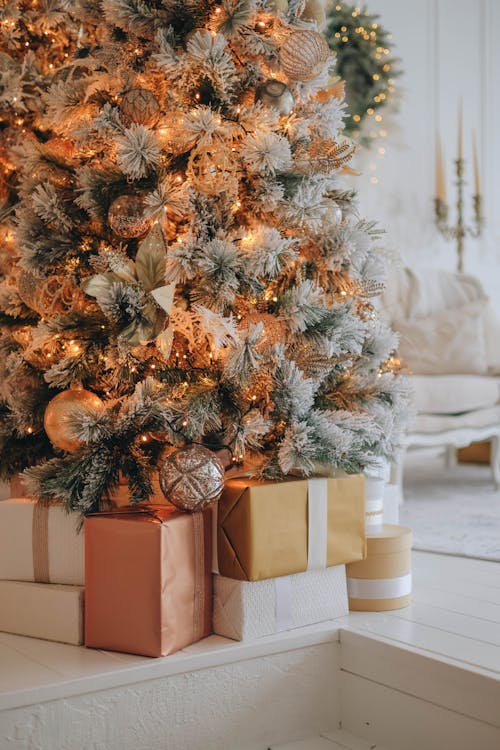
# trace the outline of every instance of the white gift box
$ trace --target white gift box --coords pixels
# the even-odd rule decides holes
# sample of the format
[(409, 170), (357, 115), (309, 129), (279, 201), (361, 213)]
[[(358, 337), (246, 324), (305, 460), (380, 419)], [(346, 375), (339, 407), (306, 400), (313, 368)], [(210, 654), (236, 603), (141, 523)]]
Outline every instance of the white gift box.
[(348, 613), (348, 606), (345, 565), (338, 565), (333, 567), (253, 582), (235, 580), (214, 574), (214, 602), (213, 625), (215, 633), (236, 640), (251, 640), (284, 631), (333, 619)]
[(78, 645), (83, 644), (83, 629), (84, 587), (78, 586), (11, 581), (0, 581), (0, 631), (26, 636)]
[(79, 517), (75, 514), (68, 514), (61, 504), (42, 505), (27, 498), (0, 501), (0, 580), (25, 581), (74, 585), (84, 585), (84, 532), (78, 530)]

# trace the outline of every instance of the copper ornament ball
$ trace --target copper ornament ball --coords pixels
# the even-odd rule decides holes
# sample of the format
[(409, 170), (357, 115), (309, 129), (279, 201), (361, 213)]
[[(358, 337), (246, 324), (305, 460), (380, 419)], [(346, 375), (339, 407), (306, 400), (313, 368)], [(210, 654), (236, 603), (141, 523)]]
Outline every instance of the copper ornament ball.
[(54, 397), (47, 405), (44, 416), (44, 429), (53, 446), (67, 452), (76, 452), (81, 446), (81, 442), (72, 436), (70, 428), (70, 422), (75, 413), (87, 410), (95, 410), (103, 408), (103, 402), (97, 395), (82, 388), (70, 388)]
[(280, 51), (280, 61), (281, 67), (290, 80), (307, 82), (312, 80), (320, 74), (331, 55), (328, 44), (323, 36), (318, 32), (311, 30), (299, 30), (292, 33), (285, 41)]
[(189, 445), (174, 451), (165, 457), (159, 465), (159, 475), (160, 487), (167, 500), (179, 509), (190, 512), (198, 511), (215, 503), (219, 498), (222, 492), (224, 484), (224, 466), (218, 457), (205, 447), (198, 445)]
[(149, 89), (137, 88), (130, 90), (123, 95), (120, 105), (120, 109), (125, 118), (134, 123), (143, 125), (149, 127), (153, 127), (158, 122), (160, 115), (160, 104), (154, 95)]
[(145, 216), (145, 197), (139, 193), (135, 193), (119, 195), (110, 205), (108, 213), (108, 223), (113, 232), (120, 237), (125, 238), (137, 238), (143, 236), (149, 230), (151, 223), (150, 218)]

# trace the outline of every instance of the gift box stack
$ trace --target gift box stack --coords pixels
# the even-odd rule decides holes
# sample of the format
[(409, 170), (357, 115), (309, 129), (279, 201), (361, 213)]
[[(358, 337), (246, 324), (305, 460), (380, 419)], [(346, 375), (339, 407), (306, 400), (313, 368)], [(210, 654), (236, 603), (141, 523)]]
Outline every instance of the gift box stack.
[(8, 632), (78, 645), (83, 642), (84, 577), (84, 536), (79, 529), (78, 518), (67, 514), (62, 505), (56, 503), (46, 504), (37, 503), (27, 498), (4, 500), (0, 502), (0, 630)]
[(349, 599), (349, 610), (354, 611), (382, 611), (398, 609), (409, 605), (411, 598), (411, 556), (412, 534), (410, 529), (403, 526), (383, 523), (383, 506), (385, 482), (383, 476), (379, 475), (366, 477), (366, 531), (367, 553), (365, 559), (347, 565), (347, 584)]
[(217, 509), (217, 521), (215, 525), (217, 557), (214, 561), (214, 632), (238, 640), (247, 640), (339, 617), (348, 611), (345, 564), (365, 557), (365, 501), (364, 478), (359, 475), (339, 478), (318, 478), (277, 483), (259, 482), (244, 478), (227, 481)]
[[(88, 646), (151, 656), (168, 655), (214, 632), (236, 640), (248, 640), (339, 617), (350, 609), (381, 610), (405, 606), (409, 601), (411, 532), (403, 527), (382, 525), (383, 480), (358, 475), (332, 478), (292, 479), (280, 482), (264, 482), (245, 477), (227, 479), (218, 504), (185, 513), (168, 503), (122, 507), (122, 492), (113, 509), (86, 517), (83, 530), (59, 503), (44, 504), (25, 499), (13, 499), (0, 502), (0, 630)], [(83, 613), (85, 583), (85, 629)]]

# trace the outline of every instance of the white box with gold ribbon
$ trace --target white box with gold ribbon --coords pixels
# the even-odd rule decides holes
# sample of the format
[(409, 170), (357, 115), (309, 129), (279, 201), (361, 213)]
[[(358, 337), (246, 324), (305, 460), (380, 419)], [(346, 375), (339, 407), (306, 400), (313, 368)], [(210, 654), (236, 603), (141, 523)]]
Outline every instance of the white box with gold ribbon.
[(78, 586), (12, 581), (0, 581), (0, 631), (43, 639), (78, 645), (83, 644), (84, 612), (84, 587)]
[(402, 608), (409, 605), (411, 600), (411, 556), (412, 534), (411, 529), (403, 526), (385, 524), (367, 534), (367, 556), (364, 560), (352, 563), (347, 566), (347, 584), (349, 600), (349, 609), (355, 611), (384, 611)]
[(213, 625), (215, 633), (236, 640), (250, 640), (340, 617), (348, 612), (345, 565), (339, 565), (319, 570), (314, 570), (291, 575), (251, 582), (232, 579), (214, 574), (214, 602)]
[(79, 531), (79, 517), (75, 514), (68, 514), (62, 504), (56, 503), (47, 504), (39, 503), (27, 498), (5, 500), (0, 502), (0, 580), (25, 581), (74, 585), (80, 586), (84, 584), (84, 540), (83, 531)]

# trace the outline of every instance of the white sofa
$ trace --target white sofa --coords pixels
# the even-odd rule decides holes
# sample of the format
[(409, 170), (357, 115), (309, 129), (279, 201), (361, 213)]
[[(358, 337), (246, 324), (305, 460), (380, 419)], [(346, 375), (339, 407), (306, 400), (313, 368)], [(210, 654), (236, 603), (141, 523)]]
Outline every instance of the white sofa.
[[(455, 461), (456, 449), (486, 439), (492, 440), (491, 468), (496, 486), (500, 486), (500, 373), (500, 324), (480, 283), (471, 276), (432, 269), (413, 270), (405, 268), (393, 275), (384, 299), (384, 311), (391, 324), (400, 335), (400, 357), (412, 372), (415, 414), (406, 439), (405, 449), (445, 446), (449, 465)], [(394, 481), (400, 486), (402, 499), (402, 478), (404, 454), (396, 464)]]

